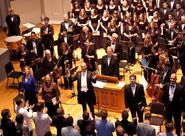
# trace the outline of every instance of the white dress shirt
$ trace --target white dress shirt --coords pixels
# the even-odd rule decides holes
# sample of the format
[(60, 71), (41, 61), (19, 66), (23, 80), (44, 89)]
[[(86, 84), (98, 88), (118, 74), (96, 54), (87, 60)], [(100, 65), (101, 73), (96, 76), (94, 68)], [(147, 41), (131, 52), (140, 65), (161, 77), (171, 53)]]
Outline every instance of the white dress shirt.
[(29, 131), (33, 130), (32, 123), (32, 114), (33, 112), (30, 108), (29, 112), (26, 108), (18, 106), (16, 110), (16, 114), (20, 114), (24, 116), (24, 123), (27, 127), (28, 126)]
[(110, 65), (111, 57), (107, 57), (107, 61), (108, 67)]
[(85, 72), (81, 72), (81, 91), (83, 92), (87, 92), (88, 91), (87, 82), (87, 69)]
[(176, 87), (176, 85), (170, 85), (169, 88), (169, 100), (170, 102), (174, 99), (173, 98)]
[(39, 112), (34, 112), (33, 115), (33, 122), (34, 120), (36, 130), (37, 136), (44, 136), (45, 133), (49, 131), (50, 131), (50, 125), (52, 121), (52, 120), (47, 113)]
[(131, 88), (133, 95), (133, 97), (135, 97), (136, 85), (136, 84), (132, 85), (131, 84)]

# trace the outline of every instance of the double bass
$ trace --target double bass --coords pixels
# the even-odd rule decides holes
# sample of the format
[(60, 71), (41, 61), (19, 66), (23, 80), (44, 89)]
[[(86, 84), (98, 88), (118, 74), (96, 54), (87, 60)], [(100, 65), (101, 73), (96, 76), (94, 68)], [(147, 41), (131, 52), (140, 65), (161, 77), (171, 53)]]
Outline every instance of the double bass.
[(158, 66), (158, 67), (160, 70), (160, 71), (158, 70), (155, 74), (154, 71), (151, 75), (151, 80), (150, 80), (151, 82), (148, 86), (146, 90), (148, 95), (151, 97), (153, 102), (161, 101), (161, 96), (162, 98), (163, 93), (159, 86), (161, 77), (163, 74), (162, 70), (161, 70), (161, 66)]

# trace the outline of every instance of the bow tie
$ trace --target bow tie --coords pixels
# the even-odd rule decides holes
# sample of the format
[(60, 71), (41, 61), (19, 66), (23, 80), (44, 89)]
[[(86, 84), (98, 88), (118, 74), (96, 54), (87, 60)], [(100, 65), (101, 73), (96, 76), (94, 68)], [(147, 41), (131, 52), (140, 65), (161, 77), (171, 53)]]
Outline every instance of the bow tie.
[(176, 86), (173, 84), (171, 84), (170, 87), (173, 88)]

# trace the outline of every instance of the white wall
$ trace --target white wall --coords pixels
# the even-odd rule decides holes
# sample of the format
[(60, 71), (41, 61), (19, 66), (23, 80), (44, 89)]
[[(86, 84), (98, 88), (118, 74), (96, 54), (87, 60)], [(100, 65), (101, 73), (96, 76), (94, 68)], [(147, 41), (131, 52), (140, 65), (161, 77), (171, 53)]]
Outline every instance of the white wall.
[(21, 19), (21, 24), (27, 23), (30, 22), (28, 23), (38, 24), (41, 20), (41, 4), (40, 0), (13, 0), (15, 1), (11, 1), (11, 7), (15, 9), (15, 13), (19, 14), (19, 15)]
[(49, 22), (55, 21), (53, 22), (58, 22), (60, 23), (63, 18), (64, 13), (66, 13), (71, 10), (71, 0), (13, 0), (15, 1), (11, 1), (11, 7), (15, 9), (15, 13), (19, 14), (21, 18), (21, 24), (28, 23), (38, 24), (44, 16), (48, 16), (49, 17), (51, 21)]
[(52, 21), (61, 22), (59, 21), (63, 20), (63, 15), (69, 11), (71, 10), (71, 3), (70, 5), (71, 0), (43, 0), (44, 8), (44, 12), (46, 17), (47, 15), (50, 19), (52, 23)]

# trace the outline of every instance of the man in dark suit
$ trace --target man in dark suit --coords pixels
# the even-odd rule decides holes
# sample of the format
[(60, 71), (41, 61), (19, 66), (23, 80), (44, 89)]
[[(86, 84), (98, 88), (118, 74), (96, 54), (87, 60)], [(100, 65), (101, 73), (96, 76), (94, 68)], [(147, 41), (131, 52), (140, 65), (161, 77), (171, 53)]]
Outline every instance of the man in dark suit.
[(96, 104), (96, 99), (93, 86), (92, 83), (92, 82), (95, 83), (96, 81), (96, 75), (93, 73), (87, 70), (87, 66), (85, 62), (84, 61), (81, 65), (81, 71), (77, 72), (75, 76), (71, 79), (74, 81), (77, 80), (77, 86), (78, 96), (77, 100), (78, 98), (78, 103), (82, 105), (83, 111), (83, 112), (87, 110), (86, 104), (88, 104), (89, 107), (92, 115), (93, 117), (94, 118), (95, 118), (94, 111), (94, 104)]
[(44, 48), (47, 49), (49, 49), (53, 55), (53, 47), (54, 41), (53, 37), (54, 33), (54, 29), (52, 25), (49, 24), (49, 19), (50, 18), (46, 17), (44, 19), (44, 24), (41, 28), (41, 32), (39, 33), (41, 33), (42, 43), (44, 44)]
[(7, 22), (9, 33), (8, 31), (8, 36), (19, 35), (20, 35), (20, 27), (19, 29), (20, 23), (20, 19), (19, 15), (15, 14), (14, 15), (14, 10), (12, 9), (9, 10), (9, 14), (10, 15), (6, 16), (6, 24)]
[(132, 76), (131, 74), (129, 78), (130, 80), (130, 84), (128, 84), (125, 88), (125, 104), (126, 108), (129, 108), (131, 112), (132, 117), (133, 119), (136, 118), (136, 113), (137, 113), (139, 120), (139, 122), (143, 122), (143, 112), (146, 105), (147, 105), (146, 102), (144, 91), (143, 85), (142, 85), (138, 83), (136, 83), (136, 75), (132, 74)]
[(28, 57), (28, 65), (32, 64), (31, 63), (31, 61), (35, 60), (36, 58), (43, 57), (43, 47), (41, 41), (41, 39), (37, 39), (36, 36), (35, 32), (31, 32), (31, 34), (29, 40), (27, 42), (26, 46)]
[(117, 57), (113, 55), (113, 51), (112, 47), (108, 46), (106, 50), (107, 51), (107, 55), (106, 55), (102, 57), (101, 70), (101, 74), (103, 75), (112, 76), (119, 77), (119, 62)]
[(106, 48), (109, 46), (111, 46), (113, 50), (113, 55), (115, 56), (120, 60), (121, 55), (122, 51), (121, 45), (117, 42), (118, 38), (118, 35), (115, 33), (113, 33), (111, 38), (110, 42), (107, 43)]
[(140, 122), (137, 126), (136, 133), (137, 131), (137, 136), (156, 136), (155, 128), (154, 128), (150, 125), (151, 115), (150, 113), (146, 113), (145, 116), (145, 121), (141, 123)]
[(181, 85), (176, 83), (176, 78), (177, 78), (175, 73), (172, 73), (170, 77), (170, 82), (165, 84), (164, 84), (163, 88), (163, 92), (162, 101), (164, 103), (166, 111), (166, 115), (167, 123), (173, 122), (172, 121), (172, 117), (174, 118), (176, 131), (177, 135), (180, 136), (181, 123), (181, 119), (182, 101), (182, 97), (183, 89)]
[(183, 8), (181, 7), (180, 3), (176, 3), (175, 6), (176, 7), (173, 11), (173, 16), (176, 21), (180, 21), (181, 17), (185, 12)]
[(133, 122), (128, 121), (128, 115), (129, 117), (128, 111), (123, 110), (125, 111), (122, 112), (122, 120), (121, 121), (117, 120), (115, 123), (115, 128), (119, 127), (117, 126), (122, 126), (127, 134), (130, 136), (134, 136), (133, 135), (135, 131), (135, 126)]
[(168, 4), (165, 0), (162, 4), (162, 6), (159, 10), (160, 16), (162, 17), (162, 21), (165, 22), (165, 20), (169, 19), (168, 18), (168, 13), (171, 11), (169, 7), (168, 8)]
[(66, 34), (72, 34), (73, 28), (73, 23), (69, 20), (69, 16), (70, 15), (66, 14), (64, 16), (64, 21), (61, 23), (60, 28), (60, 34), (62, 35), (64, 31), (68, 33)]

